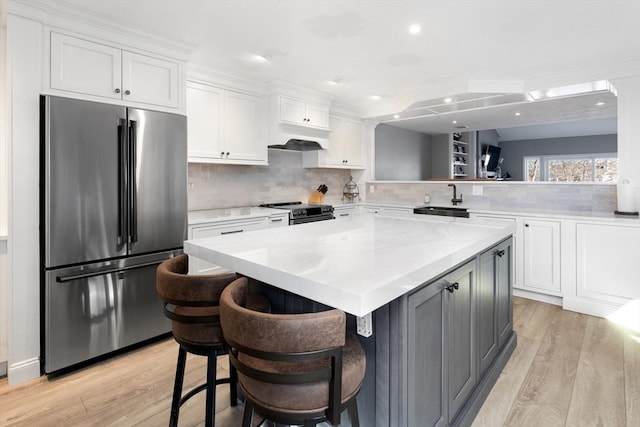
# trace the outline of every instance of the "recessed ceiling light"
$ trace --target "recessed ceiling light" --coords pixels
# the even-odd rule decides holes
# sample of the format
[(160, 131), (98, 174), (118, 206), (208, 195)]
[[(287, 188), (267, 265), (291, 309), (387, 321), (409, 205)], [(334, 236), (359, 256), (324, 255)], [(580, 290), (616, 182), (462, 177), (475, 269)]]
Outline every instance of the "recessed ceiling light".
[(395, 119), (399, 119), (401, 117), (397, 114), (396, 114), (392, 117)]
[(452, 102), (452, 98), (448, 97), (446, 98), (445, 98), (442, 100), (446, 103), (450, 103)]
[(454, 124), (457, 124), (457, 121), (455, 120), (454, 119), (452, 123)]
[(409, 27), (409, 33), (415, 35), (415, 34), (419, 34), (421, 32), (421, 28), (419, 24), (414, 24)]
[(596, 103), (596, 106), (600, 106), (605, 105), (605, 102), (600, 102)]
[(269, 55), (261, 55), (255, 54), (257, 55), (254, 55), (255, 60), (259, 62), (267, 62), (271, 61), (272, 57)]
[(373, 100), (381, 100), (382, 98), (382, 96), (378, 95), (371, 95), (369, 98)]
[(515, 112), (515, 116), (519, 116), (522, 114), (519, 112)]

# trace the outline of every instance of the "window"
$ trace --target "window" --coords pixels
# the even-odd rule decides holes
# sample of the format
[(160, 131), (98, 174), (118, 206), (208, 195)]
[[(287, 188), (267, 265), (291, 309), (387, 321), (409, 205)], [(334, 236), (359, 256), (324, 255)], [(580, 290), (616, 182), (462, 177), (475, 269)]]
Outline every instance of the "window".
[(527, 156), (523, 158), (524, 175), (527, 182), (549, 181), (556, 182), (617, 182), (618, 172), (618, 161), (616, 153), (605, 153), (603, 154), (567, 155), (543, 156)]

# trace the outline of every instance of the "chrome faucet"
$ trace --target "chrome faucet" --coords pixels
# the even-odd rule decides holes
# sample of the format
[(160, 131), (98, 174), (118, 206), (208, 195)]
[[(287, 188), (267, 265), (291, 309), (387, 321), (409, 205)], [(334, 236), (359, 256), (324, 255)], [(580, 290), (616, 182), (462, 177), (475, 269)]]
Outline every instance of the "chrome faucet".
[(455, 206), (459, 203), (463, 203), (462, 194), (460, 194), (460, 198), (457, 198), (456, 191), (456, 185), (454, 184), (448, 184), (449, 187), (453, 187), (453, 197), (451, 200), (452, 205)]

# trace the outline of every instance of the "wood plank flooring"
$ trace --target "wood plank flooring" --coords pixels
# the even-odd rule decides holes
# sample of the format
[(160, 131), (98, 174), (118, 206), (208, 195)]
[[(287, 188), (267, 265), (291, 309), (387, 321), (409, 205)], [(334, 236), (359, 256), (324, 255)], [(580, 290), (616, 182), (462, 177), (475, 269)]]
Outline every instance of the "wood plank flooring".
[[(474, 427), (517, 426), (608, 426), (640, 426), (640, 333), (619, 327), (606, 320), (563, 310), (555, 306), (519, 298), (514, 298), (514, 327), (518, 334), (518, 346), (475, 420)], [(171, 338), (52, 380), (43, 377), (14, 387), (8, 387), (6, 378), (0, 380), (0, 426), (130, 426), (151, 427), (167, 425), (178, 346)], [(234, 427), (241, 425), (242, 407), (229, 407), (228, 386), (219, 386), (216, 402), (216, 422), (219, 427)], [(180, 417), (180, 426), (202, 426), (204, 422), (204, 402), (202, 393), (183, 406)], [(205, 358), (189, 355), (184, 389), (200, 384), (205, 374)], [(219, 358), (218, 375), (226, 377), (228, 370), (226, 358)]]

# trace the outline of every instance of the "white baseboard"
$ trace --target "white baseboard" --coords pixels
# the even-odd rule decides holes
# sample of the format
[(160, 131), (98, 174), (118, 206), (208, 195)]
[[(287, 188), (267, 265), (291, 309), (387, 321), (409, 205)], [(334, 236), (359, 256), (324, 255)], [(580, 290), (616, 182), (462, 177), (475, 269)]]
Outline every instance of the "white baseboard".
[(561, 306), (563, 305), (563, 298), (561, 297), (549, 295), (544, 294), (521, 289), (513, 288), (513, 295), (515, 296), (533, 300), (537, 301), (551, 304)]
[(564, 309), (581, 313), (604, 318), (608, 317), (620, 309), (621, 305), (616, 305), (605, 302), (587, 300), (575, 298), (563, 298), (563, 309)]
[(19, 384), (20, 383), (40, 377), (41, 373), (40, 366), (40, 361), (38, 357), (11, 364), (8, 369), (8, 382), (10, 386)]

